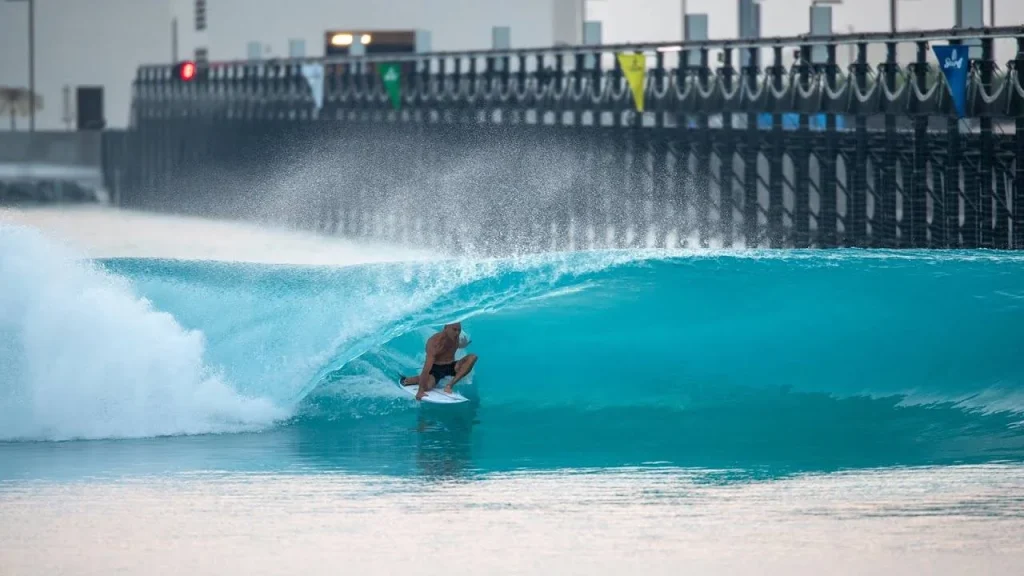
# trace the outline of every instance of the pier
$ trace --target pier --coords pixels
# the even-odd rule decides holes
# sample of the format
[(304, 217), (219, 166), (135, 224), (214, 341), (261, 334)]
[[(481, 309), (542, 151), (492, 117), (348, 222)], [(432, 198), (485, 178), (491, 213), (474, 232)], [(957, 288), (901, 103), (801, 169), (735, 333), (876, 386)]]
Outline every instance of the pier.
[[(125, 207), (239, 217), (333, 234), (493, 255), (596, 247), (731, 247), (1024, 248), (1024, 27), (630, 45), (568, 46), (518, 50), (199, 63), (187, 80), (171, 65), (141, 66), (134, 86), (132, 128), (105, 134), (105, 173)], [(993, 42), (1011, 39), (1018, 53), (1001, 62), (994, 59)], [(897, 63), (897, 44), (915, 45), (916, 61)], [(885, 45), (886, 61), (868, 61), (870, 45)], [(839, 50), (856, 55), (849, 67), (836, 65)], [(940, 63), (935, 46), (953, 47)]]

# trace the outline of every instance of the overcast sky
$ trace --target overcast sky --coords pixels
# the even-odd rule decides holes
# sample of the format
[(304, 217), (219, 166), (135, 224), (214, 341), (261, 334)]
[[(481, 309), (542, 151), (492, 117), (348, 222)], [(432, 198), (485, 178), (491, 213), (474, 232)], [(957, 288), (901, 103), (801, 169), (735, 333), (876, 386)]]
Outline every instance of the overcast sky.
[[(513, 47), (531, 47), (552, 44), (552, 2), (561, 0), (209, 0), (209, 32), (195, 33), (191, 19), (192, 0), (36, 0), (37, 89), (46, 100), (37, 122), (38, 129), (62, 129), (62, 87), (95, 84), (104, 85), (108, 125), (123, 128), (128, 120), (131, 81), (139, 64), (171, 61), (171, 18), (179, 15), (179, 55), (186, 57), (194, 45), (208, 45), (212, 60), (245, 59), (247, 42), (258, 39), (272, 56), (287, 56), (289, 38), (303, 38), (309, 55), (322, 54), (323, 33), (329, 28), (423, 28), (431, 30), (434, 49), (479, 49), (489, 47), (492, 25), (511, 25)], [(587, 0), (587, 14), (603, 22), (605, 43), (677, 40), (681, 36), (682, 8), (681, 0)], [(27, 86), (27, 13), (25, 4), (0, 1), (0, 86)], [(835, 7), (835, 31), (883, 31), (889, 29), (888, 0), (847, 0), (847, 5)], [(807, 32), (809, 0), (764, 0), (762, 32), (765, 36), (794, 35)], [(953, 0), (899, 0), (900, 29), (948, 28), (953, 25)], [(688, 11), (709, 13), (711, 38), (735, 37), (738, 11), (734, 0), (687, 0)], [(999, 25), (1024, 25), (1024, 0), (996, 0), (996, 12)], [(1011, 57), (1013, 46), (1001, 45), (997, 58), (1003, 62)], [(0, 129), (6, 129), (7, 121), (0, 121)]]

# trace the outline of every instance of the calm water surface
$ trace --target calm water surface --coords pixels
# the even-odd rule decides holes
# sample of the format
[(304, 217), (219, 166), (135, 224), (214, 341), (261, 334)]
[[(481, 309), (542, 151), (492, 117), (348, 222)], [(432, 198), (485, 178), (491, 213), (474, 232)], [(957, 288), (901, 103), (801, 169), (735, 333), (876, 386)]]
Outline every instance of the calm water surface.
[(743, 472), (671, 469), (574, 470), (493, 474), (471, 480), (324, 473), (307, 475), (211, 473), (98, 482), (7, 482), (0, 489), (0, 574), (336, 574), (340, 573), (409, 574), (620, 574), (639, 570), (646, 574), (714, 573), (875, 574), (1019, 574), (1024, 561), (1024, 467), (992, 465), (982, 466), (875, 470), (752, 481)]

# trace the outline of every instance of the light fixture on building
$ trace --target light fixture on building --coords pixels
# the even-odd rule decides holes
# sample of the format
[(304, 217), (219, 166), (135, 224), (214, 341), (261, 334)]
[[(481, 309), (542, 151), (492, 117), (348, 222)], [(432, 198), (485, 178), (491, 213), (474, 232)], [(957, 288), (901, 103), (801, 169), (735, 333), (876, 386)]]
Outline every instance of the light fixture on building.
[(335, 46), (350, 46), (353, 42), (353, 35), (348, 33), (339, 33), (333, 35), (331, 39), (331, 44)]
[(359, 57), (386, 54), (405, 54), (430, 52), (430, 33), (422, 30), (386, 30), (364, 29), (331, 29), (325, 31), (324, 37), (325, 47), (325, 55), (329, 57), (334, 56)]

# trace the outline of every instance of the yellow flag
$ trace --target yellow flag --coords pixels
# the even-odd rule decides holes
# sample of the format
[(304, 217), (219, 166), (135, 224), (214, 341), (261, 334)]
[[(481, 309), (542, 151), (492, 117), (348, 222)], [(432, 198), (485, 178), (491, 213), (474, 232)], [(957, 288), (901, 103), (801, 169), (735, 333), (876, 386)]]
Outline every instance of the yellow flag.
[(620, 66), (632, 91), (636, 108), (640, 112), (644, 112), (644, 91), (646, 67), (645, 54), (629, 53), (621, 53), (617, 55)]

